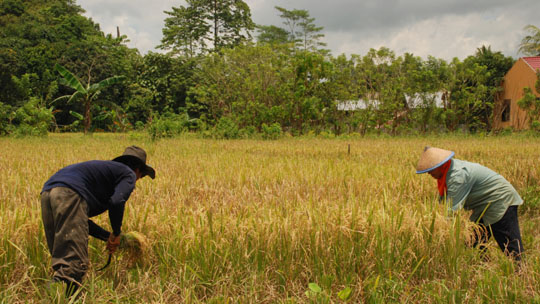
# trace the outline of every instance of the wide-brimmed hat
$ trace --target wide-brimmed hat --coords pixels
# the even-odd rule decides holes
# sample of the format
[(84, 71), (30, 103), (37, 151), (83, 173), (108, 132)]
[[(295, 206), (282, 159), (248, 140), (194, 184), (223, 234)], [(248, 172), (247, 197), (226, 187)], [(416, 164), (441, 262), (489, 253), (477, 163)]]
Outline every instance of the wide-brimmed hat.
[(122, 155), (113, 159), (113, 161), (117, 161), (122, 162), (123, 160), (130, 161), (134, 161), (140, 164), (142, 174), (141, 178), (145, 176), (150, 176), (153, 180), (155, 177), (155, 170), (151, 167), (146, 164), (146, 160), (147, 156), (146, 152), (141, 148), (137, 146), (131, 146), (127, 147)]
[(433, 147), (425, 147), (423, 152), (419, 160), (416, 170), (417, 174), (425, 173), (433, 170), (441, 166), (454, 156), (455, 152), (451, 151)]

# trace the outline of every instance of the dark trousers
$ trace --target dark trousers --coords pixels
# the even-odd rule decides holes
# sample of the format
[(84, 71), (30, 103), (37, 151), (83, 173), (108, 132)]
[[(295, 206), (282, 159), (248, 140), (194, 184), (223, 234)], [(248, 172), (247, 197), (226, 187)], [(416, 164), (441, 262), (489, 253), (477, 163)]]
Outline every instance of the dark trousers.
[(510, 206), (499, 221), (490, 225), (484, 225), (481, 221), (475, 235), (474, 247), (478, 247), (483, 250), (485, 249), (485, 245), (491, 236), (493, 236), (501, 249), (504, 253), (518, 261), (521, 260), (521, 256), (524, 250), (521, 237), (517, 212), (517, 206)]
[(54, 271), (53, 279), (70, 283), (80, 284), (88, 268), (89, 263), (88, 252), (88, 239), (89, 237), (88, 226), (87, 203), (76, 192), (69, 188), (63, 187), (56, 187), (41, 194), (42, 217), (47, 243), (52, 259), (52, 267)]

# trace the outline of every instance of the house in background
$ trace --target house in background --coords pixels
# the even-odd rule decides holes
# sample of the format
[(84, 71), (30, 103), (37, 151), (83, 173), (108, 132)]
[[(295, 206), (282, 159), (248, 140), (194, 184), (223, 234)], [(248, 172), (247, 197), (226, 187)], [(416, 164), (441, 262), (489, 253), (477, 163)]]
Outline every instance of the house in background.
[(439, 91), (432, 93), (416, 93), (412, 95), (405, 94), (405, 98), (407, 103), (407, 105), (410, 109), (421, 108), (425, 107), (429, 105), (433, 105), (437, 108), (444, 108), (448, 97), (448, 93), (444, 91)]
[[(426, 104), (432, 104), (438, 108), (444, 108), (447, 97), (446, 93), (442, 91), (431, 93), (416, 93), (412, 95), (404, 94), (405, 99), (407, 104), (406, 107), (410, 109), (425, 107)], [(380, 101), (372, 96), (371, 98), (354, 100), (340, 101), (337, 102), (337, 110), (342, 111), (351, 111), (364, 110), (370, 108), (378, 109)]]
[(505, 128), (510, 127), (516, 130), (529, 129), (529, 123), (526, 111), (520, 108), (517, 103), (524, 95), (523, 89), (528, 86), (540, 98), (540, 94), (535, 89), (535, 84), (538, 78), (537, 73), (540, 69), (540, 56), (534, 57), (523, 57), (519, 59), (505, 75), (502, 84), (502, 90), (496, 97), (493, 112), (493, 129), (498, 130)]

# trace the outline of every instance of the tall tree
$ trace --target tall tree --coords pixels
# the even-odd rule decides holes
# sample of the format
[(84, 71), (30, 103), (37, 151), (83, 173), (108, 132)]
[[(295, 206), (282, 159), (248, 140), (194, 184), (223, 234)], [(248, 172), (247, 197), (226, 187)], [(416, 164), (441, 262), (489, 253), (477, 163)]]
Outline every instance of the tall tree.
[(158, 48), (170, 50), (171, 54), (181, 54), (185, 56), (190, 57), (202, 52), (207, 48), (206, 36), (210, 29), (210, 25), (205, 20), (205, 14), (202, 6), (194, 5), (195, 1), (188, 1), (189, 7), (173, 7), (171, 11), (164, 12), (171, 17), (165, 18), (165, 27), (163, 30), (163, 36), (162, 43)]
[(179, 108), (186, 108), (187, 91), (195, 82), (192, 74), (196, 71), (195, 65), (198, 63), (195, 59), (190, 59), (178, 58), (165, 54), (149, 52), (144, 58), (143, 64), (140, 68), (138, 82), (142, 88), (147, 90), (151, 97), (149, 103), (144, 105), (148, 111), (160, 113), (169, 112), (179, 113)]
[(257, 37), (258, 43), (281, 44), (290, 42), (289, 39), (289, 33), (284, 29), (273, 25), (267, 26), (259, 25), (256, 27), (259, 34)]
[(492, 110), (493, 103), (485, 98), (489, 91), (487, 80), (490, 76), (487, 67), (476, 62), (473, 56), (469, 56), (463, 62), (455, 57), (449, 65), (450, 73), (449, 81), (447, 83), (447, 89), (450, 93), (449, 100), (449, 104), (445, 112), (446, 123), (449, 130), (457, 130), (460, 126), (464, 127), (468, 130), (475, 130), (487, 128), (490, 121), (489, 117)]
[[(251, 38), (251, 32), (254, 28), (254, 24), (251, 18), (251, 13), (248, 5), (243, 0), (186, 0), (187, 6), (181, 6), (165, 13), (171, 16), (165, 19), (165, 27), (163, 30), (164, 37), (159, 48), (171, 50), (174, 53), (185, 53), (191, 56), (197, 53), (202, 53), (214, 50), (219, 50), (224, 47), (230, 47), (238, 45), (242, 42)], [(207, 47), (208, 43), (212, 43), (212, 48)]]
[(387, 129), (394, 134), (397, 127), (401, 124), (402, 114), (405, 109), (404, 80), (402, 66), (403, 58), (395, 56), (394, 52), (387, 48), (382, 47), (378, 50), (372, 49), (363, 57), (361, 62), (357, 67), (357, 71), (364, 78), (362, 82), (365, 87), (363, 90), (365, 94), (362, 98), (366, 103), (366, 108), (370, 111), (374, 112), (376, 120), (376, 127), (380, 130)]
[(523, 38), (519, 47), (519, 51), (523, 53), (523, 54), (535, 56), (540, 56), (540, 30), (537, 26), (531, 25), (527, 25), (524, 29), (531, 33)]
[(320, 41), (325, 35), (320, 33), (323, 29), (323, 27), (319, 27), (314, 24), (315, 18), (311, 17), (307, 10), (300, 10), (298, 9), (288, 10), (282, 7), (276, 6), (275, 7), (280, 13), (280, 17), (285, 20), (282, 22), (288, 27), (289, 33), (290, 41), (294, 42), (296, 47), (303, 50), (309, 50), (313, 51), (318, 49), (319, 47), (326, 46), (326, 43)]
[[(407, 95), (416, 99), (417, 103), (414, 105), (408, 104), (408, 108), (415, 107), (411, 114), (411, 126), (419, 128), (421, 132), (426, 132), (430, 129), (438, 129), (442, 126), (445, 101), (448, 95), (444, 88), (448, 78), (448, 66), (445, 60), (436, 58), (429, 56), (427, 60), (411, 69), (407, 68)], [(407, 63), (407, 55), (405, 60)]]
[(205, 6), (210, 13), (210, 19), (212, 24), (214, 49), (219, 49), (226, 47), (235, 46), (246, 40), (251, 38), (251, 32), (254, 28), (254, 24), (251, 18), (251, 14), (249, 6), (243, 0), (200, 0), (206, 2)]
[[(502, 91), (501, 84), (504, 76), (512, 66), (515, 61), (510, 57), (506, 57), (500, 52), (496, 52), (492, 51), (490, 46), (483, 46), (478, 48), (473, 56), (468, 56), (462, 63), (455, 66), (458, 72), (456, 75), (461, 75), (461, 79), (454, 88), (453, 94), (457, 94), (465, 98), (460, 100), (459, 104), (465, 107), (461, 109), (464, 113), (463, 118), (468, 117), (467, 121), (464, 122), (467, 126), (475, 128), (481, 128), (490, 131), (493, 118), (493, 109), (497, 92)], [(467, 99), (469, 100), (468, 105), (462, 102)], [(478, 75), (467, 71), (477, 71)]]
[(301, 16), (299, 24), (301, 30), (297, 33), (299, 37), (301, 37), (302, 46), (304, 50), (309, 50), (314, 51), (318, 49), (327, 45), (327, 44), (319, 40), (324, 37), (324, 34), (319, 33), (323, 30), (323, 26), (317, 26), (314, 24), (315, 18), (311, 17), (306, 10)]

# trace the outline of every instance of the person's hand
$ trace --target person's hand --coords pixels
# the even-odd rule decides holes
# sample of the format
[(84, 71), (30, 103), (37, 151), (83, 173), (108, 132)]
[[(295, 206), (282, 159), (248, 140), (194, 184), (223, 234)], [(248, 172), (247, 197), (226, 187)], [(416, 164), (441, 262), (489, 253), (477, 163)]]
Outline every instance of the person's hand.
[(117, 249), (120, 244), (120, 234), (119, 236), (115, 236), (114, 233), (110, 233), (109, 238), (108, 238), (106, 247), (110, 254), (113, 254)]

